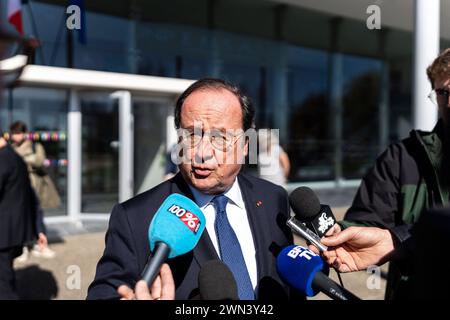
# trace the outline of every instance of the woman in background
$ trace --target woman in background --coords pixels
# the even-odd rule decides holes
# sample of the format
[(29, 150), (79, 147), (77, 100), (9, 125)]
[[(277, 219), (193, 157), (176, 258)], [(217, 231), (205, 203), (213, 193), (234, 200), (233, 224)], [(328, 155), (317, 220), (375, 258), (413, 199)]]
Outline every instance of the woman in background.
[[(27, 133), (27, 128), (24, 122), (18, 121), (10, 125), (10, 137), (13, 149), (22, 157), (27, 165), (30, 181), (35, 193), (34, 195), (36, 199), (35, 204), (35, 210), (36, 219), (35, 226), (37, 238), (37, 242), (33, 247), (31, 253), (37, 257), (52, 258), (56, 255), (48, 246), (48, 241), (46, 233), (46, 229), (43, 220), (43, 209), (54, 208), (60, 206), (60, 198), (53, 183), (44, 168), (44, 162), (46, 155), (43, 146), (39, 143), (26, 139)], [(23, 255), (17, 259), (20, 261), (26, 261), (28, 253), (28, 248), (24, 247)]]
[(258, 133), (259, 144), (258, 165), (258, 171), (260, 177), (273, 183), (285, 187), (286, 185), (290, 169), (290, 161), (287, 154), (279, 144), (278, 131), (271, 129), (260, 129)]

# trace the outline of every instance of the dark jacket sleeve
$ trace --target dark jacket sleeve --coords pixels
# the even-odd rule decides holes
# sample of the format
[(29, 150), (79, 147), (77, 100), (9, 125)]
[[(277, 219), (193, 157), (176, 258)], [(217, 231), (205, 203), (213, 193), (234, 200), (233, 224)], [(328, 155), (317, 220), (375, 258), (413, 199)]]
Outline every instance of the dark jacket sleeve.
[(88, 294), (87, 299), (115, 299), (119, 298), (117, 291), (118, 287), (123, 284), (127, 285), (133, 289), (139, 276), (138, 265), (136, 257), (136, 246), (126, 213), (121, 204), (117, 204), (113, 209), (109, 223), (109, 227), (105, 239), (105, 250), (97, 266), (96, 275), (88, 290)]
[(363, 178), (352, 205), (347, 212), (343, 221), (339, 223), (344, 227), (352, 225), (360, 225), (373, 226), (385, 228), (392, 228), (396, 226), (396, 216), (398, 212), (398, 199), (400, 192), (400, 149), (398, 145), (394, 144), (389, 147), (384, 153), (379, 156), (374, 167)]
[(352, 225), (362, 225), (379, 227), (389, 229), (393, 236), (396, 249), (394, 257), (400, 260), (404, 257), (409, 255), (414, 246), (411, 236), (411, 224), (405, 224), (397, 218), (399, 215), (399, 206), (398, 201), (400, 193), (400, 176), (401, 158), (400, 160), (401, 147), (398, 143), (389, 147), (377, 160), (375, 165), (367, 174), (363, 179), (354, 200), (352, 205), (347, 212), (343, 221), (338, 223), (345, 228)]

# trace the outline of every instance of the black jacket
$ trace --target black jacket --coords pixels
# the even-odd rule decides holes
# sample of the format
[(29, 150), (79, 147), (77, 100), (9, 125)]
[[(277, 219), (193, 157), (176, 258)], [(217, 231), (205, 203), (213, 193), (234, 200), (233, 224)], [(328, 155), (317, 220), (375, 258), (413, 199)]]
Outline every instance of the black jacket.
[[(112, 212), (106, 237), (106, 248), (98, 264), (95, 278), (88, 290), (88, 299), (111, 299), (118, 298), (117, 289), (121, 284), (126, 284), (133, 289), (141, 273), (149, 255), (148, 228), (153, 216), (166, 197), (173, 193), (180, 193), (195, 201), (189, 188), (179, 172), (175, 177), (132, 199), (115, 206)], [(246, 175), (241, 173), (238, 178), (253, 235), (256, 252), (257, 271), (258, 275), (257, 298), (261, 300), (287, 299), (289, 295), (288, 287), (281, 282), (276, 270), (276, 256), (282, 248), (293, 243), (292, 233), (286, 225), (289, 214), (288, 200), (286, 191), (280, 187), (266, 181)], [(205, 230), (197, 246), (191, 251), (181, 256), (168, 260), (176, 283), (176, 299), (186, 300), (199, 296), (198, 285), (198, 274), (202, 265), (210, 260), (218, 259), (216, 252), (206, 230)], [(259, 205), (255, 204), (260, 201)]]
[(12, 248), (21, 246), (27, 242), (35, 239), (34, 224), (34, 215), (33, 211), (34, 207), (33, 195), (26, 165), (20, 156), (16, 154), (10, 146), (6, 146), (0, 149), (0, 249)]
[(449, 205), (449, 163), (445, 155), (450, 153), (443, 152), (445, 147), (443, 142), (445, 136), (443, 124), (441, 119), (432, 132), (411, 131), (410, 136), (400, 142), (390, 145), (386, 151), (379, 156), (374, 167), (369, 171), (363, 179), (352, 205), (347, 212), (344, 219), (340, 224), (345, 227), (352, 225), (361, 225), (373, 226), (390, 229), (394, 235), (400, 249), (395, 256), (396, 260), (391, 263), (386, 292), (386, 299), (396, 299), (407, 298), (409, 294), (410, 283), (409, 278), (412, 266), (410, 259), (411, 253), (414, 249), (414, 242), (411, 238), (411, 231), (413, 226), (418, 220), (423, 211), (430, 208)]

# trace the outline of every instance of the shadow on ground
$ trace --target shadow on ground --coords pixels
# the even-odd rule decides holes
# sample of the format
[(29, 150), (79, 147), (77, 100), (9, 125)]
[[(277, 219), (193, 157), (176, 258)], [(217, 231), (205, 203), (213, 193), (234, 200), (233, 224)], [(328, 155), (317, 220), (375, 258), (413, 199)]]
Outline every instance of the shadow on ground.
[(20, 298), (26, 300), (50, 300), (55, 298), (58, 293), (58, 288), (56, 280), (52, 272), (42, 269), (37, 265), (31, 265), (20, 269), (16, 269), (16, 288)]

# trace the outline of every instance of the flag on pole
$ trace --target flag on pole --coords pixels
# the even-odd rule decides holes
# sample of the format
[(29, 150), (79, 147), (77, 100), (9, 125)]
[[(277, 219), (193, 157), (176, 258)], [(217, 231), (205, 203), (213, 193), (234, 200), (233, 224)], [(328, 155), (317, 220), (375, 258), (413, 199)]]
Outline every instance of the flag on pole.
[(8, 0), (7, 11), (7, 15), (9, 23), (11, 23), (22, 36), (23, 34), (22, 11), (21, 4), (21, 0)]

